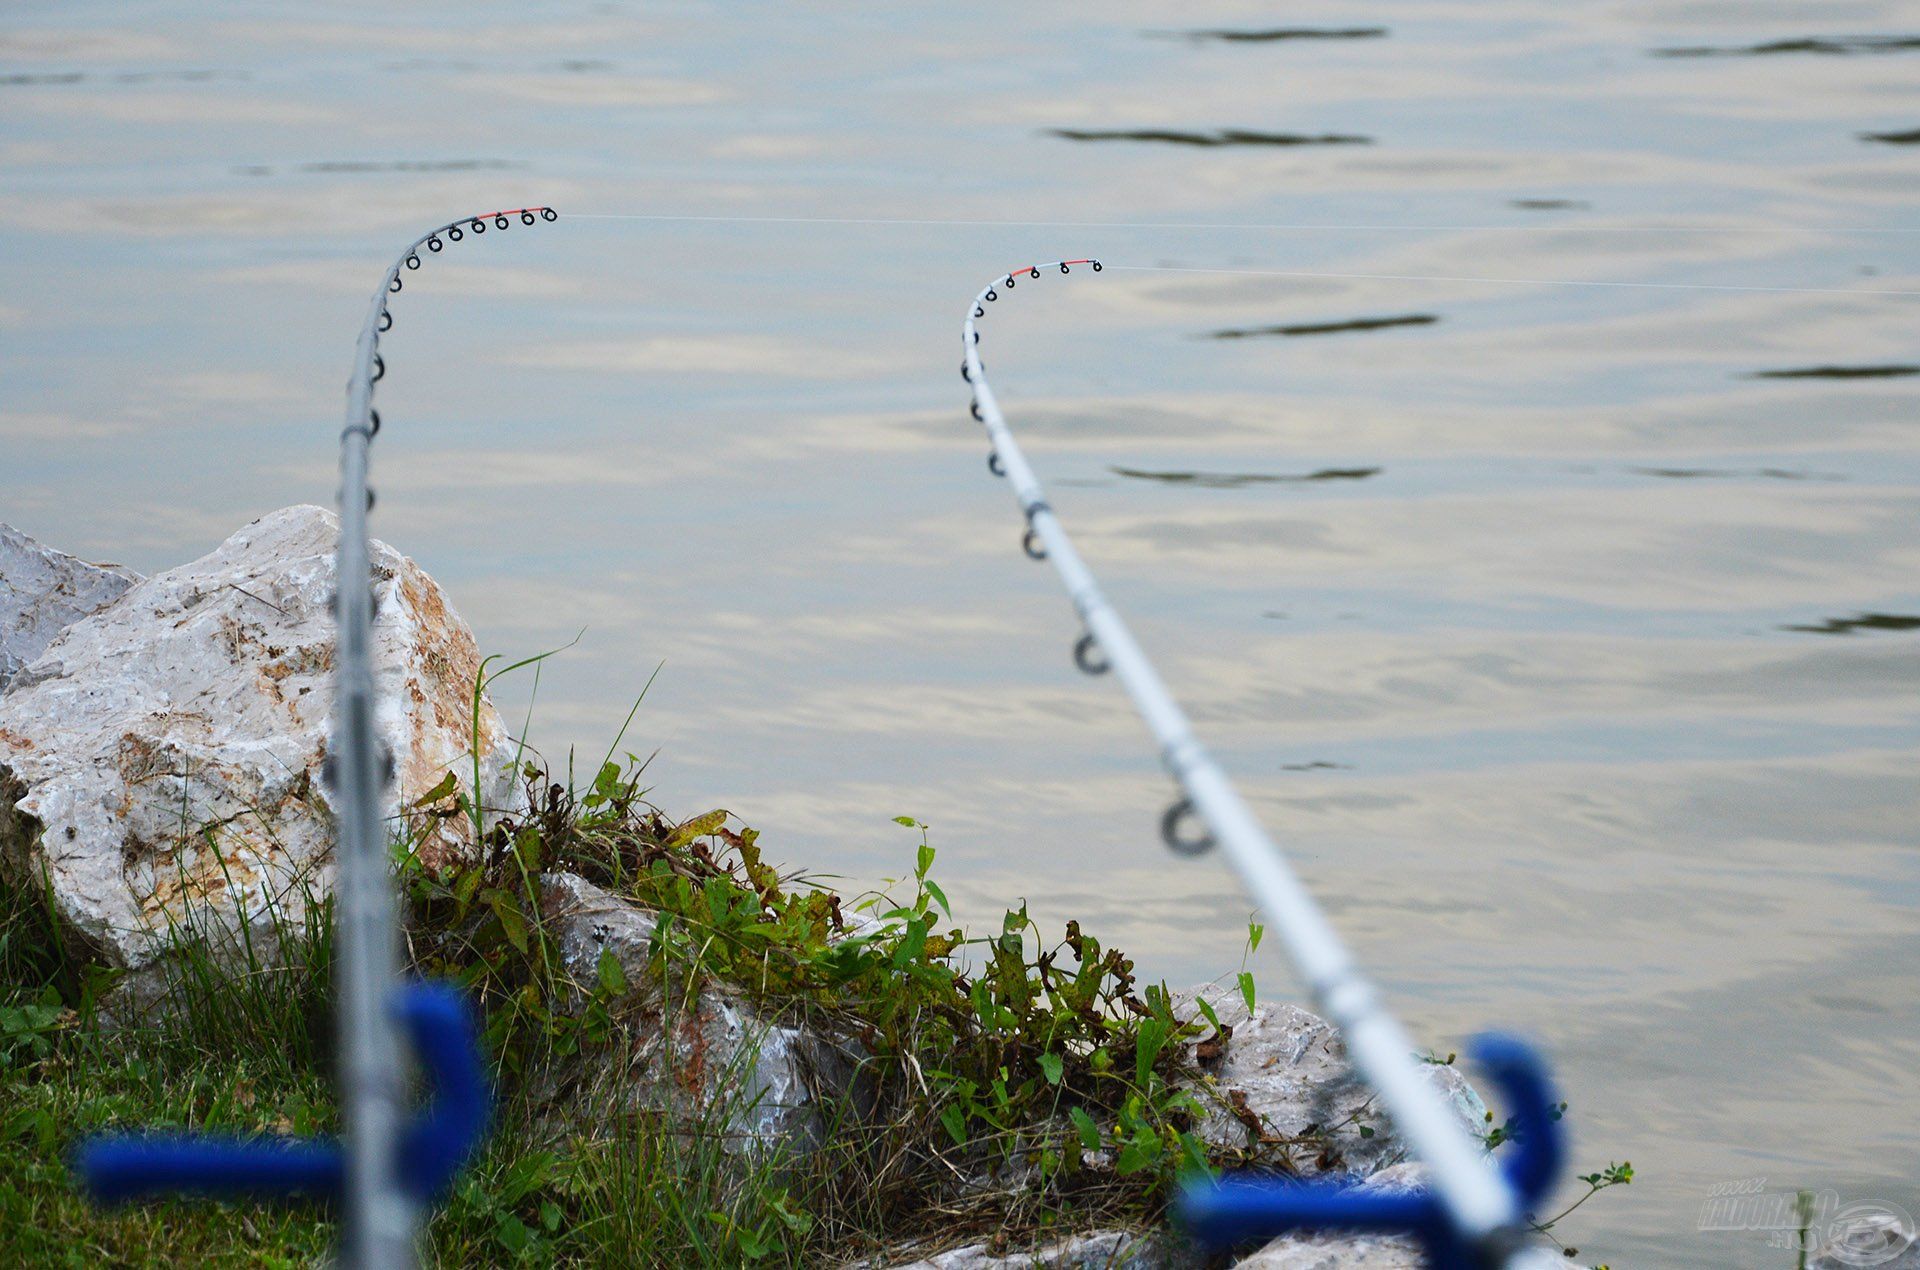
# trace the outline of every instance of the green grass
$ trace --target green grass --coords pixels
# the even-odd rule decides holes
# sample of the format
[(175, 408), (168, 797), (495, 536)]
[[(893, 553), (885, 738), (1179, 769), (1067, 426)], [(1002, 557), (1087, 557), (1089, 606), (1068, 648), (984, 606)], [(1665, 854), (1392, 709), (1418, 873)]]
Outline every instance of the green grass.
[(63, 942), (40, 887), (18, 877), (0, 874), (0, 1262), (22, 1266), (168, 1265), (308, 1265), (324, 1259), (333, 1237), (329, 1223), (312, 1209), (168, 1202), (102, 1214), (74, 1189), (65, 1160), (74, 1141), (113, 1126), (162, 1125), (307, 1133), (332, 1125), (332, 1088), (318, 1061), (311, 1011), (271, 1012), (273, 995), (303, 983), (316, 1010), (324, 1008), (313, 961), (299, 958), (287, 971), (237, 977), (219, 989), (190, 987), (206, 967), (183, 962), (176, 981), (185, 1011), (163, 1027), (101, 1029), (93, 1016), (93, 1003), (111, 979), (75, 957)]
[[(479, 815), (452, 777), (404, 810), (393, 841), (415, 969), (460, 984), (480, 1006), (500, 1097), (495, 1133), (430, 1218), (425, 1255), (431, 1265), (832, 1266), (914, 1240), (932, 1248), (987, 1238), (1014, 1248), (1056, 1232), (1156, 1224), (1180, 1175), (1242, 1165), (1279, 1171), (1332, 1147), (1324, 1133), (1209, 1154), (1191, 1130), (1205, 1110), (1188, 1090), (1192, 1042), (1218, 1038), (1218, 1020), (1178, 1022), (1165, 986), (1138, 983), (1132, 961), (1071, 924), (1049, 936), (1020, 907), (984, 936), (954, 924), (923, 823), (895, 816), (913, 865), (897, 891), (846, 898), (766, 862), (757, 834), (720, 809), (678, 822), (648, 801), (641, 761), (605, 762), (583, 788), (525, 767), (526, 813)], [(175, 1201), (102, 1211), (76, 1191), (65, 1162), (76, 1140), (101, 1130), (164, 1126), (303, 1135), (338, 1131), (332, 1076), (332, 922), (328, 903), (304, 903), (299, 924), (275, 909), (209, 944), (186, 909), (143, 992), (166, 1003), (131, 1025), (106, 1004), (129, 990), (62, 933), (45, 888), (16, 867), (0, 869), (0, 1264), (11, 1266), (322, 1265), (336, 1233), (323, 1205)], [(859, 1078), (821, 1110), (820, 1141), (739, 1149), (737, 1096), (723, 1079), (710, 1099), (633, 1100), (633, 1079), (671, 1080), (671, 1046), (654, 1046), (652, 1073), (630, 1071), (636, 1038), (674, 1035), (684, 1012), (722, 991), (769, 1023), (803, 1023), (859, 1054)], [(662, 915), (643, 967), (604, 958), (580, 983), (566, 968), (539, 906), (542, 873), (569, 871)], [(486, 826), (479, 862), (431, 873), (412, 850), (440, 820)], [(1625, 1164), (1588, 1177), (1588, 1196), (1632, 1178)]]
[[(719, 811), (676, 823), (650, 804), (635, 763), (607, 763), (579, 790), (525, 771), (535, 814), (490, 823), (483, 863), (429, 874), (407, 848), (436, 820), (474, 814), (451, 781), (411, 807), (394, 846), (419, 970), (461, 983), (482, 1007), (501, 1098), (496, 1133), (430, 1220), (430, 1259), (437, 1264), (733, 1266), (831, 1265), (908, 1238), (1014, 1235), (1157, 1219), (1178, 1171), (1207, 1165), (1190, 1128), (1199, 1107), (1172, 1083), (1199, 1028), (1175, 1022), (1165, 989), (1137, 986), (1131, 961), (1076, 928), (1046, 940), (1022, 908), (987, 937), (970, 937), (952, 922), (922, 825), (901, 816), (914, 866), (900, 894), (843, 898), (765, 863), (756, 835)], [(324, 1263), (336, 1232), (321, 1205), (175, 1201), (102, 1212), (75, 1190), (65, 1159), (81, 1136), (112, 1128), (172, 1126), (305, 1135), (338, 1129), (331, 1078), (331, 920), (323, 902), (295, 929), (273, 912), (214, 952), (184, 917), (151, 991), (168, 1002), (135, 1025), (100, 1022), (116, 983), (63, 939), (41, 886), (0, 870), (0, 1263), (11, 1265), (302, 1265)], [(807, 1023), (846, 1039), (864, 1057), (855, 1095), (828, 1106), (818, 1149), (743, 1151), (727, 1140), (740, 1108), (721, 1099), (635, 1110), (612, 1089), (566, 1089), (559, 1075), (587, 1070), (710, 992), (726, 990), (770, 1020)], [(635, 982), (606, 958), (587, 984), (570, 980), (538, 910), (539, 873), (562, 868), (668, 915)]]

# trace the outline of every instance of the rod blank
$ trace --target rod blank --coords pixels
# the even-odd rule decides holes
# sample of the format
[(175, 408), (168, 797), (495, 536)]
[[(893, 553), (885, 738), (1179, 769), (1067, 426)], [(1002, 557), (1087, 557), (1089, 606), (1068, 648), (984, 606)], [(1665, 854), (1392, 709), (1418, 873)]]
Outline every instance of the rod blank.
[[(1390, 1117), (1432, 1173), (1431, 1184), (1450, 1225), (1465, 1243), (1504, 1263), (1523, 1217), (1514, 1188), (1502, 1178), (1417, 1067), (1411, 1040), (1386, 1010), (1284, 856), (1193, 732), (1190, 723), (1069, 538), (998, 406), (979, 357), (977, 321), (1021, 273), (1038, 279), (1041, 269), (1087, 263), (1098, 273), (1100, 261), (1058, 261), (1009, 272), (985, 286), (969, 304), (963, 328), (963, 377), (973, 386), (973, 416), (981, 420), (1027, 522), (1027, 554), (1052, 564), (1087, 632), (1123, 685), (1160, 748), (1161, 761), (1185, 794), (1162, 825), (1168, 842), (1184, 854), (1219, 846), (1277, 932), (1320, 1008), (1342, 1031), (1355, 1068), (1378, 1091)], [(1190, 811), (1206, 825), (1206, 841), (1181, 833)]]

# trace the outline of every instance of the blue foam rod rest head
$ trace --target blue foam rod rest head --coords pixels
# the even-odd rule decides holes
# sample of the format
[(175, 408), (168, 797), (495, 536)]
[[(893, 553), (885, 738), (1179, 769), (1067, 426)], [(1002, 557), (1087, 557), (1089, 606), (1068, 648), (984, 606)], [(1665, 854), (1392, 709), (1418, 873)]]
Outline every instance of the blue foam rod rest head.
[[(1196, 1240), (1209, 1248), (1227, 1248), (1295, 1230), (1407, 1232), (1421, 1240), (1433, 1265), (1468, 1264), (1461, 1251), (1466, 1246), (1443, 1203), (1432, 1193), (1371, 1192), (1353, 1185), (1350, 1180), (1306, 1182), (1267, 1175), (1241, 1175), (1186, 1187), (1177, 1200), (1176, 1214)], [(1471, 1050), (1512, 1108), (1517, 1130), (1513, 1150), (1503, 1163), (1502, 1174), (1513, 1193), (1516, 1213), (1529, 1213), (1548, 1195), (1564, 1164), (1565, 1148), (1553, 1088), (1534, 1049), (1514, 1038), (1492, 1033), (1475, 1039)]]
[(330, 1141), (297, 1141), (258, 1137), (154, 1133), (99, 1137), (80, 1145), (73, 1164), (88, 1192), (100, 1203), (117, 1204), (163, 1195), (231, 1196), (236, 1195), (337, 1197), (343, 1181), (343, 1158), (337, 1144)]
[[(80, 1145), (72, 1163), (86, 1190), (99, 1202), (114, 1204), (162, 1195), (232, 1196), (237, 1195), (338, 1197), (343, 1190), (344, 1154), (332, 1139), (299, 1140), (256, 1136), (156, 1132), (98, 1136)], [(432, 1088), (430, 1100), (403, 1133), (398, 1173), (409, 1194), (423, 1202), (439, 1197), (478, 1148), (491, 1120), (491, 1097), (473, 1014), (461, 994), (441, 984), (411, 984), (399, 993), (393, 1005)]]

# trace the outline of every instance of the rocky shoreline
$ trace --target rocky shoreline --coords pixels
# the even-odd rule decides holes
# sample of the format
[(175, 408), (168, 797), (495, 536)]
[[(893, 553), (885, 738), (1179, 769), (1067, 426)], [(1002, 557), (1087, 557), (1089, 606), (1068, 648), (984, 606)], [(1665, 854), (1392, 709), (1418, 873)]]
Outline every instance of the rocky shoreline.
[[(67, 556), (0, 525), (0, 870), (42, 893), (71, 956), (113, 973), (100, 1017), (135, 1024), (167, 1009), (183, 931), (219, 965), (274, 965), (276, 932), (309, 928), (332, 894), (332, 809), (323, 771), (332, 660), (333, 514), (305, 505), (262, 516), (201, 559), (149, 578)], [(528, 842), (561, 832), (477, 680), (482, 666), (475, 640), (436, 583), (399, 551), (374, 543), (381, 736), (394, 762), (387, 807), (419, 913), (456, 913), (436, 935), (422, 927), (416, 955), (440, 972), (483, 921), (525, 958), (536, 945), (555, 993), (542, 1010), (592, 1023), (593, 1043), (555, 1052), (525, 1083), (530, 1100), (578, 1101), (586, 1089), (613, 1113), (689, 1118), (726, 1105), (729, 1143), (795, 1160), (829, 1147), (847, 1107), (872, 1109), (898, 1056), (869, 1020), (843, 1007), (805, 1009), (714, 972), (682, 999), (662, 971), (663, 928), (684, 918), (546, 861), (523, 895), (483, 880), (505, 851), (524, 865)], [(1422, 1185), (1393, 1129), (1349, 1072), (1338, 1035), (1314, 1014), (1211, 986), (1177, 994), (1132, 993), (1131, 965), (1073, 931), (1037, 964), (1039, 990), (1056, 992), (1050, 958), (1069, 948), (1087, 975), (1112, 977), (1109, 1000), (1149, 1017), (1138, 1077), (1165, 1105), (1131, 1130), (1217, 1162), (1251, 1162), (1303, 1177), (1340, 1176), (1373, 1189)], [(1236, 1261), (1203, 1258), (1164, 1227), (1081, 1228), (1070, 1210), (1056, 1216), (1056, 1234), (922, 1234), (847, 1266), (953, 1270), (1024, 1266), (1390, 1268), (1421, 1263), (1408, 1240), (1285, 1237)], [(978, 996), (989, 971), (963, 970), (924, 888), (915, 908), (851, 920), (832, 902), (782, 892), (752, 842), (717, 813), (683, 825), (644, 820), (634, 860), (674, 882), (673, 852), (685, 854), (708, 889), (724, 877), (768, 923), (818, 913), (818, 964), (881, 954), (912, 972), (922, 963)], [(1042, 1186), (1060, 1169), (1121, 1190), (1133, 1172), (1125, 1108), (1113, 1129), (1053, 1109), (1019, 1132), (1041, 1143), (1054, 1131), (1067, 1145), (1001, 1153), (970, 1185), (984, 1192)], [(1092, 1043), (1041, 1060), (1038, 1071), (1063, 1090), (1102, 1077), (1102, 1052)], [(1425, 1068), (1471, 1132), (1485, 1132), (1488, 1111), (1450, 1062)], [(590, 793), (570, 823), (600, 826), (606, 805), (640, 816), (616, 780), (598, 807)], [(941, 1122), (958, 1143), (994, 1117), (984, 1109)], [(716, 864), (702, 838), (737, 851), (738, 864)], [(796, 975), (792, 1002), (822, 999)], [(978, 1082), (959, 1084), (971, 1108)]]

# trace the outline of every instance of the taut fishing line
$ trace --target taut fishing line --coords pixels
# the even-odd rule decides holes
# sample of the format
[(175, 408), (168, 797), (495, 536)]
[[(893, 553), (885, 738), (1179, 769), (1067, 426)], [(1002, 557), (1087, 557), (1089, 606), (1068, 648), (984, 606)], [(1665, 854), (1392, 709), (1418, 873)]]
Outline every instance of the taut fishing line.
[[(1020, 221), (1016, 220), (583, 213), (569, 213), (569, 219), (630, 222), (1007, 229), (1017, 228), (1277, 232), (1369, 232), (1402, 233), (1445, 232), (1676, 234), (1821, 236), (1902, 235), (1920, 234), (1917, 228), (1742, 226), (1568, 225), (1549, 226), (1505, 225), (1145, 222)], [(1138, 273), (1205, 274), (1346, 281), (1376, 281), (1610, 289), (1828, 295), (1854, 297), (1920, 297), (1920, 290), (1888, 288), (1658, 282), (1631, 280), (1555, 279), (1484, 276), (1290, 270), (1251, 268), (1127, 264), (1108, 260), (1104, 267)]]
[(1626, 280), (1569, 280), (1476, 276), (1418, 275), (1304, 271), (1208, 267), (1154, 266), (1115, 264), (1110, 268), (1136, 272), (1254, 276), (1284, 278), (1482, 284), (1588, 288), (1644, 289), (1683, 291), (1907, 297), (1920, 297), (1920, 291), (1879, 288), (1831, 288), (1788, 286), (1657, 282)]
[(1077, 229), (1111, 229), (1173, 231), (1429, 232), (1603, 233), (1664, 234), (1859, 236), (1920, 234), (1920, 228), (1910, 227), (1686, 225), (1598, 225), (1575, 222), (1555, 225), (1372, 223), (1133, 222), (939, 218), (587, 213), (569, 212), (569, 220), (603, 220), (825, 225)]

